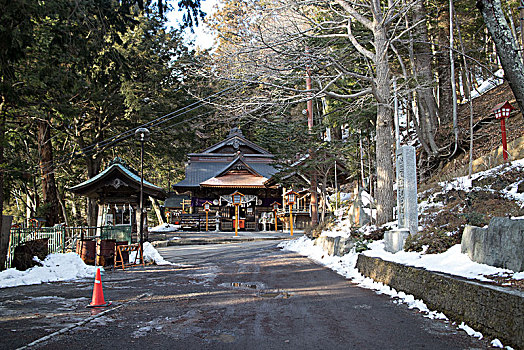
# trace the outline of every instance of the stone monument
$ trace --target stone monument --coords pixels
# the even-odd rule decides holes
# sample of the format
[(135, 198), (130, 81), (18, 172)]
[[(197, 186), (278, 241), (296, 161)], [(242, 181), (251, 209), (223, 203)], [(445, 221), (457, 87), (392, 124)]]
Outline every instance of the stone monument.
[(353, 198), (354, 198), (353, 202), (348, 210), (347, 215), (352, 225), (361, 227), (370, 223), (370, 216), (364, 211), (364, 207), (362, 201), (362, 195), (363, 189), (359, 184), (354, 190)]
[(263, 212), (261, 216), (260, 221), (261, 222), (263, 227), (262, 231), (267, 231), (267, 229), (266, 225), (268, 222), (268, 218), (266, 212)]
[(417, 185), (416, 166), (416, 159), (415, 148), (412, 146), (403, 146), (398, 149), (396, 157), (397, 193), (397, 207), (398, 229), (386, 232), (384, 237), (386, 250), (395, 253), (403, 249), (405, 241), (409, 234), (413, 235), (417, 233), (418, 229)]
[(215, 227), (216, 225), (215, 231), (217, 232), (219, 231), (220, 221), (220, 216), (218, 211), (216, 212), (215, 221)]

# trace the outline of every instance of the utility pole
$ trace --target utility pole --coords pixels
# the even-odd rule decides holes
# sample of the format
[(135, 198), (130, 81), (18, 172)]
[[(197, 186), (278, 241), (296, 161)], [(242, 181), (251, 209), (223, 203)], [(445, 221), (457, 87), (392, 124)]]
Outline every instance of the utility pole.
[[(318, 214), (317, 185), (317, 178), (315, 173), (311, 174), (310, 187), (310, 192), (311, 198), (310, 202), (311, 208), (311, 224), (314, 228), (318, 223)], [(312, 91), (311, 72), (309, 62), (306, 67), (306, 89), (308, 92), (307, 110), (308, 120), (308, 129), (311, 135), (313, 125), (313, 103), (311, 89)], [(309, 56), (309, 50), (310, 49), (306, 48), (306, 56)], [(311, 148), (310, 150), (310, 158), (312, 155)]]

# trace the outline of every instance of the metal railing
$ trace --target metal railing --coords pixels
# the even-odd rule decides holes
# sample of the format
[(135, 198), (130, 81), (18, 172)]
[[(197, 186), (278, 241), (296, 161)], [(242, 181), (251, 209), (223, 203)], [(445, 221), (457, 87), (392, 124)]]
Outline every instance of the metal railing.
[[(310, 207), (308, 206), (304, 206), (296, 207), (298, 206), (293, 206), (292, 209), (293, 214), (310, 214)], [(289, 215), (289, 208), (287, 205), (283, 210), (282, 208), (277, 210), (277, 214), (282, 216), (283, 215)]]

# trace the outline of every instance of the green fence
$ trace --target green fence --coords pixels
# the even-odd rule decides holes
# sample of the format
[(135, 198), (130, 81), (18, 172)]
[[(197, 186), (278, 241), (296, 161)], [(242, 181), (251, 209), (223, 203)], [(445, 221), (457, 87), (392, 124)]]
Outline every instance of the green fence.
[(65, 227), (61, 226), (57, 226), (55, 227), (13, 227), (10, 231), (10, 237), (8, 253), (6, 264), (6, 267), (10, 267), (14, 256), (14, 251), (17, 246), (25, 242), (40, 239), (48, 239), (48, 253), (65, 252), (66, 232)]
[(118, 242), (127, 241), (129, 245), (131, 242), (132, 229), (131, 225), (116, 225), (114, 226), (92, 227), (68, 227), (64, 226), (48, 227), (12, 227), (10, 231), (10, 237), (8, 253), (5, 267), (8, 268), (12, 266), (12, 262), (14, 255), (14, 251), (17, 246), (31, 240), (48, 238), (48, 252), (53, 253), (71, 251), (75, 251), (76, 241), (82, 238), (87, 239), (101, 238), (102, 239), (113, 239)]

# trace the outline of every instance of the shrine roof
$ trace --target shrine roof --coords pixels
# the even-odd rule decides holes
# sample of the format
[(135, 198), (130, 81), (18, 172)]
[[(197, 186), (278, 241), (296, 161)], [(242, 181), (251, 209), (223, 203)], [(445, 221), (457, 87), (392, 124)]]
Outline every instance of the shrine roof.
[(251, 149), (259, 155), (266, 155), (272, 156), (270, 152), (251, 141), (247, 140), (244, 136), (242, 132), (239, 128), (232, 128), (227, 138), (211, 146), (199, 153), (207, 155), (212, 154), (216, 154), (218, 150), (224, 147), (231, 146), (236, 149), (239, 149), (240, 146), (244, 146)]
[[(230, 171), (235, 172), (235, 168), (239, 167), (247, 171), (253, 176), (258, 178), (255, 182), (257, 187), (264, 187), (263, 182), (269, 179), (278, 172), (273, 165), (273, 155), (266, 150), (245, 138), (239, 128), (233, 128), (230, 132), (227, 138), (206, 149), (202, 152), (189, 154), (190, 162), (186, 168), (186, 175), (185, 179), (174, 185), (173, 188), (196, 188), (200, 186), (208, 186), (212, 183), (207, 181), (214, 178), (222, 178), (227, 175)], [(239, 187), (246, 179), (245, 174), (241, 176), (236, 172), (236, 178), (239, 182)], [(232, 181), (233, 177), (228, 177), (228, 181)], [(266, 179), (259, 184), (261, 178)], [(217, 179), (211, 182), (216, 183)]]
[[(113, 163), (113, 164), (95, 176), (75, 186), (68, 188), (68, 190), (81, 195), (85, 195), (89, 197), (95, 197), (96, 190), (108, 185), (107, 180), (116, 179), (120, 176), (123, 180), (122, 184), (126, 186), (130, 185), (134, 188), (140, 187), (141, 177), (131, 171), (123, 165), (119, 163)], [(165, 193), (163, 189), (145, 180), (144, 181), (144, 192), (149, 195), (159, 199), (165, 198)], [(115, 182), (114, 184), (108, 184), (116, 188), (117, 190), (120, 185)], [(127, 184), (123, 182), (130, 182)]]
[[(174, 188), (187, 187), (199, 187), (202, 182), (215, 177), (222, 173), (230, 166), (231, 162), (221, 161), (223, 162), (198, 162), (190, 163), (186, 169), (186, 178), (173, 186)], [(244, 160), (249, 166), (251, 168), (262, 177), (268, 179), (272, 177), (277, 171), (272, 164), (266, 163), (261, 163), (249, 162), (248, 160)]]

